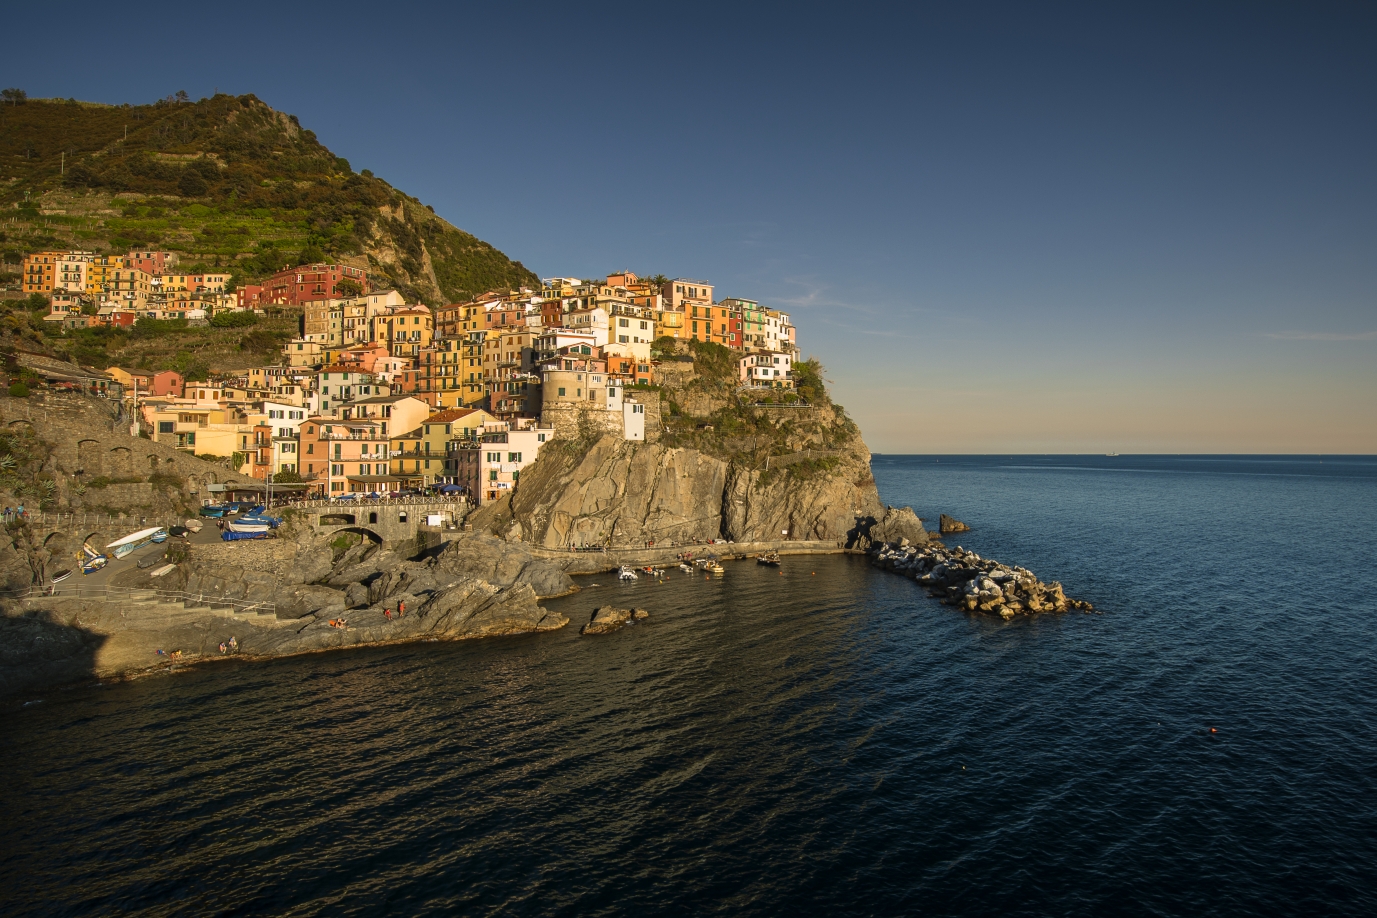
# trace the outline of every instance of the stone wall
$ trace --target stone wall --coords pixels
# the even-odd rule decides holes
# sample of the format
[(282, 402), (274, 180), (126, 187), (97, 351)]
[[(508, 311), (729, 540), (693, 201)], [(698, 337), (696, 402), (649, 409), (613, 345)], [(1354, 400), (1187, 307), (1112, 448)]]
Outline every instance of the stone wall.
[[(0, 428), (11, 431), (30, 430), (49, 446), (50, 454), (41, 471), (50, 474), (59, 487), (52, 506), (63, 509), (109, 507), (116, 510), (162, 512), (173, 510), (179, 505), (198, 504), (209, 495), (209, 484), (249, 484), (257, 481), (169, 446), (129, 434), (130, 419), (118, 401), (67, 394), (38, 394), (26, 399), (0, 399)], [(103, 487), (90, 487), (90, 483), (100, 478), (117, 480)], [(149, 483), (150, 475), (160, 476), (154, 485)]]
[[(620, 411), (608, 411), (594, 407), (567, 403), (557, 403), (544, 406), (541, 415), (541, 426), (555, 428), (555, 437), (570, 440), (579, 439), (586, 434), (601, 435), (607, 434), (625, 439), (624, 417)], [(628, 397), (645, 406), (645, 442), (658, 442), (663, 432), (660, 392), (652, 390), (624, 390)]]

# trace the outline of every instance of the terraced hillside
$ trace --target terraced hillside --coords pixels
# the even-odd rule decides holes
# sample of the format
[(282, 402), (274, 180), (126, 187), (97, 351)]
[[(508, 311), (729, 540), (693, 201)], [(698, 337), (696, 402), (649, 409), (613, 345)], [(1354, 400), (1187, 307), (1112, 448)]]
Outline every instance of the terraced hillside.
[(368, 269), (382, 285), (395, 286), (413, 299), (433, 304), (458, 301), (491, 289), (534, 283), (537, 276), (487, 243), (439, 218), (430, 208), (367, 171), (355, 173), (346, 159), (334, 155), (294, 116), (275, 111), (254, 96), (219, 95), (196, 102), (163, 101), (153, 105), (108, 106), (54, 99), (0, 106), (0, 252), (9, 272), (25, 251), (70, 247), (119, 252), (146, 247), (181, 252), (183, 266), (231, 267), (239, 283), (256, 281), (288, 265), (320, 260), (338, 260)]

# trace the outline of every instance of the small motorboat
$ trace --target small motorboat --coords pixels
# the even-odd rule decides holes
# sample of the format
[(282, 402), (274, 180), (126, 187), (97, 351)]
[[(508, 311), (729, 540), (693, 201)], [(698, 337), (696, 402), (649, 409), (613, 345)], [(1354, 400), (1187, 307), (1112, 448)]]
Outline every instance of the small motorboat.
[(184, 524), (186, 529), (194, 533), (199, 533), (203, 527), (201, 521), (195, 518), (188, 518)]
[(151, 536), (151, 541), (156, 544), (160, 544), (166, 542), (168, 535), (168, 531), (162, 531)]
[(210, 518), (222, 518), (232, 511), (227, 506), (211, 505), (204, 505), (198, 509), (198, 515)]
[(269, 522), (265, 520), (243, 519), (229, 521), (225, 527), (227, 531), (238, 533), (266, 533), (271, 527)]
[(639, 575), (631, 568), (624, 565), (619, 568), (618, 575), (619, 580), (626, 581), (633, 581), (639, 579)]
[(771, 551), (757, 557), (757, 563), (760, 565), (773, 566), (778, 567), (781, 563), (780, 554), (776, 551)]
[(724, 575), (725, 569), (718, 563), (714, 561), (706, 565), (704, 569), (708, 572), (714, 575)]
[(51, 576), (50, 581), (51, 583), (55, 584), (63, 581), (70, 577), (72, 573), (71, 569), (64, 569), (57, 571)]
[(681, 562), (679, 565), (679, 569), (684, 572), (689, 573), (693, 573), (694, 569), (692, 565), (687, 562)]

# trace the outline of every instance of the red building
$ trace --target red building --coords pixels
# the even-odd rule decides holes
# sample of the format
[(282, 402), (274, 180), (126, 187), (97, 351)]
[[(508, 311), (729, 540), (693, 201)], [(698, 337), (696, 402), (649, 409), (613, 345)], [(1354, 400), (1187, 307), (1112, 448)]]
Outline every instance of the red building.
[(141, 270), (150, 275), (161, 275), (167, 273), (167, 267), (171, 264), (175, 264), (176, 258), (172, 253), (153, 251), (131, 251), (123, 259), (123, 267), (127, 269)]
[[(367, 274), (363, 269), (341, 264), (310, 264), (280, 271), (262, 285), (246, 285), (240, 290), (239, 301), (241, 307), (251, 308), (267, 304), (299, 306), (307, 302), (352, 296), (351, 285), (357, 285), (359, 293), (370, 290)], [(341, 282), (347, 282), (342, 289)]]

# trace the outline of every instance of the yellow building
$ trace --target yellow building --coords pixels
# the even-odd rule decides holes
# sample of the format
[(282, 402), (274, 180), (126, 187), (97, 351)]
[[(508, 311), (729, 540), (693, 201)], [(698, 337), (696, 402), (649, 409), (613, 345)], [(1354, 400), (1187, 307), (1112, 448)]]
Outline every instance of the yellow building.
[(390, 354), (399, 357), (418, 357), (422, 348), (431, 346), (433, 335), (433, 318), (428, 308), (422, 305), (400, 309), (386, 314), (375, 315), (372, 319), (371, 341), (386, 344)]
[(152, 276), (146, 272), (138, 269), (117, 268), (109, 272), (109, 297), (133, 308), (142, 308), (146, 303), (152, 289)]
[(501, 426), (496, 418), (482, 409), (459, 408), (443, 410), (428, 416), (423, 423), (403, 435), (394, 437), (391, 446), (394, 456), (392, 470), (393, 475), (418, 476), (422, 485), (434, 484), (440, 478), (450, 477), (447, 464), (450, 458), (450, 441), (455, 440), (469, 441), (478, 437), (488, 425)]
[(123, 257), (106, 255), (93, 258), (88, 267), (86, 292), (94, 297), (101, 297), (108, 296), (111, 291), (114, 271), (123, 268)]

